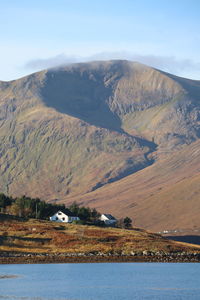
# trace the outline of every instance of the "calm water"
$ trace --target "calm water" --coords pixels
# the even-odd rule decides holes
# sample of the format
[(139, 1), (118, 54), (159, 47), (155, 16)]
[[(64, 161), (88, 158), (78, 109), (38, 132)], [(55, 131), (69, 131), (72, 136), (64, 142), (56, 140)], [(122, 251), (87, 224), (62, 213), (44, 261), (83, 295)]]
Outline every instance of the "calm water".
[(68, 300), (101, 300), (105, 300), (153, 299), (200, 299), (200, 264), (190, 263), (191, 264), (151, 263), (103, 263), (99, 264), (39, 264), (33, 265), (0, 265), (0, 275), (17, 275), (20, 277), (7, 279), (0, 279), (0, 300), (16, 300), (20, 299), (25, 300)]

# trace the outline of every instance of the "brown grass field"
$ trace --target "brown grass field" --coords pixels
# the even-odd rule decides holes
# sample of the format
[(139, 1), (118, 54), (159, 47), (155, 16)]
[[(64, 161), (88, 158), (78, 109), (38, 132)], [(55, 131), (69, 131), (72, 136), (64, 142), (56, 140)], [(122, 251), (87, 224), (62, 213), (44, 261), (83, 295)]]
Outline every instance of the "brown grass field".
[(184, 243), (172, 241), (164, 238), (160, 235), (136, 228), (130, 229), (108, 228), (103, 228), (92, 226), (57, 223), (54, 222), (42, 221), (31, 219), (27, 221), (19, 221), (10, 219), (6, 219), (0, 221), (0, 254), (4, 252), (11, 253), (43, 253), (53, 254), (60, 253), (80, 253), (84, 254), (91, 253), (118, 253), (118, 254), (145, 251), (169, 253), (172, 252), (200, 252), (200, 246), (195, 245), (191, 245)]

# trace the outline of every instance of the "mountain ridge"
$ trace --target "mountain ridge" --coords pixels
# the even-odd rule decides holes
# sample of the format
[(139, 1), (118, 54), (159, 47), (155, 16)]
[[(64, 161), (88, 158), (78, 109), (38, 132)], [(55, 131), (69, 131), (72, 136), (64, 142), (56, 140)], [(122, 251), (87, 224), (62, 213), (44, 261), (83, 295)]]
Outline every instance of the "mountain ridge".
[[(137, 177), (141, 172), (145, 175), (150, 167), (155, 177), (159, 175), (159, 165), (162, 160), (170, 161), (181, 150), (184, 158), (192, 150), (193, 144), (198, 143), (200, 135), (200, 82), (175, 76), (135, 62), (123, 61), (115, 61), (84, 63), (71, 65), (38, 72), (10, 82), (0, 82), (0, 141), (1, 145), (0, 158), (1, 191), (14, 196), (25, 194), (35, 197), (37, 196), (48, 201), (63, 201), (68, 202), (74, 199), (80, 202), (97, 205), (103, 209), (106, 205), (103, 199), (104, 207), (92, 200), (93, 204), (87, 200), (87, 196), (97, 191), (101, 192), (104, 186), (113, 186), (114, 180), (120, 187), (122, 178)], [(119, 215), (120, 207), (116, 210), (116, 201), (111, 195), (112, 203), (108, 208)], [(121, 209), (135, 217), (134, 209), (126, 210), (126, 204), (122, 204)], [(170, 171), (172, 182), (176, 176), (175, 162), (173, 166), (174, 174)], [(147, 221), (144, 226), (156, 226)], [(162, 227), (162, 220), (158, 219), (158, 226)], [(164, 168), (168, 163), (163, 163)]]

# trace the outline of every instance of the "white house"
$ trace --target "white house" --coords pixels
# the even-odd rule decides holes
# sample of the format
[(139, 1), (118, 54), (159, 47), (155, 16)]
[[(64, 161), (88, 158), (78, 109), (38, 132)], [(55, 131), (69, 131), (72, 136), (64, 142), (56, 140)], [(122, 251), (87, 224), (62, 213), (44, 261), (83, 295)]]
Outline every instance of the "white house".
[(50, 217), (50, 221), (60, 222), (71, 223), (74, 221), (79, 221), (80, 219), (79, 217), (75, 216), (74, 217), (70, 211), (66, 213), (61, 212), (63, 211), (58, 211), (57, 213)]
[(100, 220), (104, 222), (106, 225), (111, 226), (115, 226), (117, 221), (111, 214), (102, 214), (100, 218)]

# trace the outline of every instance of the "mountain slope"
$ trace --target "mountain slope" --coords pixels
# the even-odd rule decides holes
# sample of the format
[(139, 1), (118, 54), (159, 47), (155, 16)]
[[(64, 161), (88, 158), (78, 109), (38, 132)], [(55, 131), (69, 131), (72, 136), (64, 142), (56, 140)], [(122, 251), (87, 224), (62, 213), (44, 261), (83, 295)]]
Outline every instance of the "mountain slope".
[[(25, 193), (42, 197), (46, 199), (59, 199), (68, 194), (73, 193), (78, 194), (89, 191), (109, 181), (122, 177), (151, 163), (144, 155), (149, 151), (148, 146), (142, 144), (139, 139), (123, 133), (119, 125), (114, 126), (116, 130), (111, 130), (110, 126), (98, 127), (89, 115), (87, 124), (82, 116), (84, 106), (87, 115), (88, 109), (87, 98), (93, 100), (92, 96), (96, 93), (96, 89), (90, 91), (84, 79), (81, 83), (85, 87), (86, 95), (83, 90), (83, 104), (78, 105), (80, 88), (76, 74), (72, 74), (74, 86), (68, 77), (71, 71), (64, 71), (64, 79), (76, 95), (73, 101), (73, 93), (68, 93), (58, 71), (40, 72), (10, 83), (2, 83), (1, 98), (1, 142), (2, 148), (0, 161), (1, 165), (1, 189), (5, 192), (13, 194)], [(105, 116), (105, 111), (108, 111), (107, 123), (113, 123), (108, 108), (100, 102), (103, 108), (101, 116)], [(55, 86), (49, 80), (55, 72)], [(65, 97), (69, 100), (70, 105), (64, 101)], [(69, 113), (65, 111), (65, 106), (69, 108)], [(97, 113), (99, 113), (99, 108), (97, 104)], [(93, 115), (93, 107), (90, 111)]]
[[(200, 130), (200, 82), (177, 77), (138, 63), (123, 61), (109, 61), (78, 64), (39, 72), (15, 81), (0, 83), (0, 190), (13, 196), (27, 194), (33, 197), (37, 196), (48, 201), (63, 201), (67, 203), (73, 200), (96, 205), (103, 210), (108, 205), (107, 209), (118, 215), (125, 214), (135, 217), (139, 225), (154, 228), (171, 223), (170, 215), (165, 217), (164, 208), (167, 196), (162, 196), (161, 190), (158, 198), (151, 196), (151, 186), (162, 188), (168, 184), (175, 190), (181, 190), (176, 180), (181, 172), (187, 173), (187, 157), (191, 163), (189, 176), (197, 175), (198, 156), (193, 160), (189, 153), (198, 146)], [(138, 191), (142, 190), (140, 197), (142, 204), (138, 210), (134, 208), (138, 195), (133, 186), (138, 186)], [(154, 216), (157, 210), (156, 203), (160, 208), (160, 215), (154, 223)], [(179, 161), (179, 153), (182, 153), (182, 167), (175, 166)], [(145, 183), (146, 176), (150, 181), (150, 190)], [(172, 202), (170, 207), (172, 212), (176, 204)], [(130, 187), (130, 193), (124, 191)], [(140, 223), (144, 217), (145, 221)]]
[[(160, 157), (153, 165), (125, 178), (101, 188), (93, 192), (82, 196), (81, 201), (86, 205), (94, 206), (101, 211), (107, 210), (110, 211), (119, 218), (127, 215), (131, 215), (136, 225), (145, 228), (149, 228), (154, 231), (200, 229), (200, 222), (199, 218), (200, 210), (200, 203), (199, 199), (200, 193), (200, 158), (200, 141), (196, 142), (184, 147), (177, 152), (169, 153), (163, 158)], [(79, 198), (74, 197), (70, 201), (77, 201)]]

